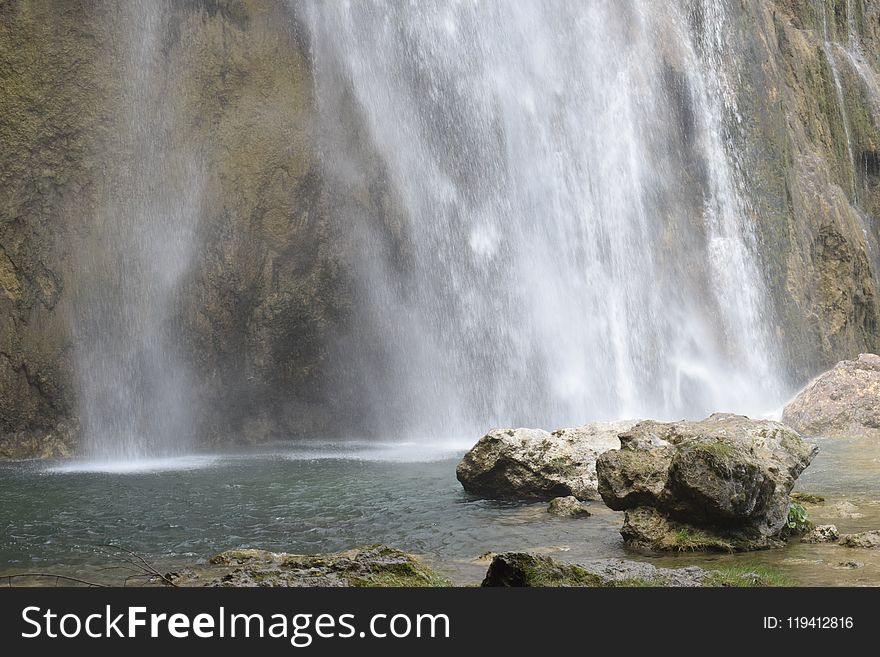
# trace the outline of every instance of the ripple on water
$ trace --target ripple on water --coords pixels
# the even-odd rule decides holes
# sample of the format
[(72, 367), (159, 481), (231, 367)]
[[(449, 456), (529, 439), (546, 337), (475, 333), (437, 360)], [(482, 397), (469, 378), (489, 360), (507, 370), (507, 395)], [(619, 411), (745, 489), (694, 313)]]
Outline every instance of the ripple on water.
[[(454, 475), (458, 456), (434, 461), (442, 450), (401, 449), (401, 458), (383, 460), (378, 457), (391, 446), (356, 443), (345, 453), (339, 445), (276, 449), (260, 454), (233, 454), (162, 459), (133, 466), (96, 463), (0, 463), (0, 573), (32, 569), (94, 572), (107, 561), (94, 547), (107, 542), (123, 546), (171, 568), (198, 561), (226, 548), (245, 546), (300, 553), (339, 551), (358, 544), (381, 542), (422, 555), (460, 582), (478, 582), (486, 566), (473, 560), (487, 551), (523, 550), (552, 552), (555, 558), (573, 562), (606, 557), (634, 558), (666, 566), (764, 565), (775, 568), (801, 584), (880, 584), (880, 550), (847, 549), (834, 545), (791, 544), (785, 549), (740, 555), (680, 554), (660, 557), (627, 552), (619, 536), (622, 516), (594, 502), (594, 516), (584, 520), (559, 519), (546, 513), (544, 503), (517, 504), (476, 500), (464, 493)], [(826, 504), (809, 508), (816, 523), (834, 522), (845, 533), (880, 528), (880, 442), (821, 441), (822, 451), (798, 483), (798, 489), (825, 496)], [(840, 517), (840, 502), (853, 505), (848, 517)]]

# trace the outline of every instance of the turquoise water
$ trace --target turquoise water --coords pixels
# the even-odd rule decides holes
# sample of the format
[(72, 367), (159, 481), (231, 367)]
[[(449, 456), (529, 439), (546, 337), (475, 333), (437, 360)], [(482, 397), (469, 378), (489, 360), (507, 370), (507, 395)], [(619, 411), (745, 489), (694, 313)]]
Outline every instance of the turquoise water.
[[(329, 552), (378, 541), (419, 555), (461, 583), (478, 582), (486, 567), (477, 557), (486, 551), (531, 550), (574, 561), (604, 557), (648, 558), (659, 565), (758, 563), (773, 566), (805, 584), (880, 584), (880, 551), (794, 544), (784, 549), (744, 555), (675, 555), (660, 557), (626, 552), (618, 533), (623, 517), (594, 502), (594, 516), (582, 521), (557, 518), (546, 513), (544, 503), (521, 504), (476, 500), (464, 492), (454, 476), (460, 452), (439, 451), (427, 454), (403, 447), (351, 445), (334, 447), (294, 447), (270, 453), (194, 457), (139, 465), (26, 462), (0, 464), (0, 574), (40, 571), (77, 573), (112, 581), (113, 573), (100, 570), (109, 560), (98, 546), (111, 543), (130, 549), (165, 568), (200, 562), (222, 550), (241, 546), (302, 553)], [(819, 522), (835, 522), (844, 532), (880, 528), (880, 445), (837, 441), (823, 444), (822, 452), (797, 487), (828, 496), (828, 503), (811, 511)], [(840, 517), (835, 502), (845, 499), (853, 504), (848, 517)], [(863, 564), (854, 569), (840, 565), (850, 560)]]

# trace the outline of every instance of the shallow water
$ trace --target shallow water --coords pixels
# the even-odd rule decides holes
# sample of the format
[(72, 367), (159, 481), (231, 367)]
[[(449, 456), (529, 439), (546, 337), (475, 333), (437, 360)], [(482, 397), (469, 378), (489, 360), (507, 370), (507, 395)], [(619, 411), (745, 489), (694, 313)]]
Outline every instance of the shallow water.
[[(659, 557), (626, 551), (618, 534), (623, 516), (593, 502), (593, 516), (585, 520), (560, 519), (545, 513), (545, 504), (514, 504), (473, 499), (462, 490), (453, 472), (461, 450), (356, 443), (343, 445), (308, 445), (255, 454), (227, 454), (143, 463), (139, 469), (112, 463), (0, 463), (0, 574), (40, 571), (87, 575), (93, 580), (121, 582), (120, 572), (101, 570), (109, 560), (97, 547), (111, 542), (137, 552), (163, 568), (201, 562), (218, 551), (236, 546), (305, 553), (333, 551), (379, 541), (422, 556), (459, 583), (478, 583), (487, 564), (477, 558), (486, 551), (532, 550), (573, 561), (605, 557), (635, 558), (662, 565), (762, 564), (775, 568), (803, 585), (880, 585), (880, 551), (791, 543), (787, 548), (740, 555), (683, 554)], [(826, 504), (809, 508), (816, 523), (834, 522), (843, 533), (880, 528), (880, 443), (864, 441), (821, 440), (822, 451), (796, 488), (826, 496)], [(837, 508), (844, 500), (853, 506)]]

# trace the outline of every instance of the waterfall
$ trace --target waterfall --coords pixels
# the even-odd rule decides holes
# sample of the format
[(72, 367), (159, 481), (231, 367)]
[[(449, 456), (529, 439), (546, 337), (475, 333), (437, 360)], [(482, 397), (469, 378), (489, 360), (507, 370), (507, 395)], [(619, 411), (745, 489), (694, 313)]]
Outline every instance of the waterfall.
[(200, 180), (195, 160), (175, 138), (173, 68), (163, 52), (171, 1), (159, 2), (127, 2), (114, 5), (116, 32), (112, 37), (118, 46), (120, 91), (113, 114), (121, 118), (112, 142), (123, 150), (116, 168), (106, 172), (107, 203), (95, 215), (96, 246), (77, 254), (77, 300), (73, 320), (77, 382), (85, 452), (92, 458), (125, 460), (178, 453), (187, 449), (191, 401), (187, 395), (189, 385), (174, 326), (175, 293), (189, 261), (195, 221), (198, 215)]
[(840, 75), (835, 56), (833, 44), (829, 35), (827, 12), (824, 0), (818, 0), (819, 8), (816, 12), (820, 14), (822, 33), (822, 42), (823, 52), (831, 71), (837, 101), (843, 126), (847, 150), (848, 160), (847, 170), (850, 180), (850, 192), (854, 201), (857, 199), (855, 172), (855, 162), (851, 134), (850, 123), (845, 101), (845, 97)]
[(842, 50), (850, 66), (858, 76), (863, 86), (874, 117), (880, 117), (880, 86), (872, 67), (865, 59), (865, 54), (860, 42), (860, 38), (856, 18), (854, 0), (846, 0), (847, 36), (846, 43), (842, 46)]
[[(350, 214), (341, 219), (360, 242), (360, 319), (346, 348), (349, 369), (369, 407), (371, 422), (387, 435), (456, 437), (469, 440), (491, 425), (563, 426), (602, 418), (702, 416), (713, 411), (763, 412), (780, 405), (784, 391), (777, 375), (774, 326), (753, 229), (754, 216), (740, 182), (737, 142), (736, 49), (727, 37), (733, 31), (723, 0), (656, 3), (636, 0), (481, 2), (313, 2), (306, 5), (319, 113), (329, 142), (323, 153), (325, 169), (338, 185), (356, 187), (364, 177), (381, 180), (389, 199), (385, 212)], [(353, 119), (375, 153), (368, 171), (358, 170), (355, 146), (337, 136), (351, 132)]]

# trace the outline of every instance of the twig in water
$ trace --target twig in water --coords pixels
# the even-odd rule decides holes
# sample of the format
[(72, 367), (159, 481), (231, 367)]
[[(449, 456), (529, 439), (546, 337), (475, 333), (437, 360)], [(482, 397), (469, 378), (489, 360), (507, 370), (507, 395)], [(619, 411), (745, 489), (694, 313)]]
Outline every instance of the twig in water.
[[(145, 558), (133, 551), (126, 548), (110, 544), (101, 544), (98, 548), (106, 548), (117, 551), (116, 553), (103, 550), (105, 554), (109, 555), (131, 565), (133, 569), (143, 574), (149, 574), (161, 580), (167, 586), (178, 587), (173, 581), (161, 573), (149, 562)], [(118, 552), (133, 556), (136, 561), (121, 555)]]

